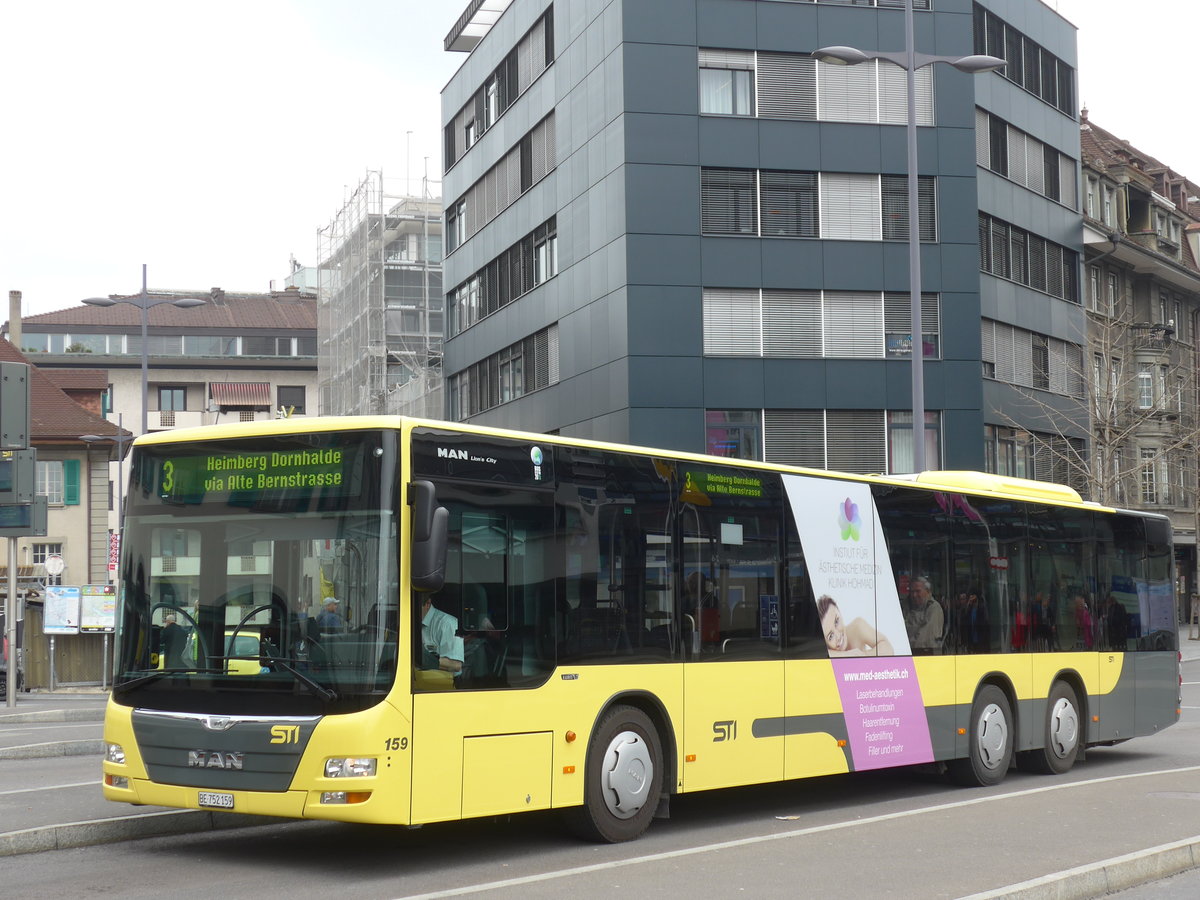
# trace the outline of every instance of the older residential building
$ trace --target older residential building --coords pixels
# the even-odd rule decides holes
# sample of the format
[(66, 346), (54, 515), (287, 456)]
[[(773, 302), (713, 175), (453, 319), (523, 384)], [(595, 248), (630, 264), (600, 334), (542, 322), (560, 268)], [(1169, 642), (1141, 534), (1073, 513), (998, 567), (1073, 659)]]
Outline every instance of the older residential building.
[[(315, 296), (292, 289), (262, 293), (233, 293), (215, 287), (207, 292), (150, 291), (147, 335), (148, 371), (145, 401), (149, 431), (316, 414), (317, 321)], [(143, 406), (141, 309), (127, 302), (105, 307), (85, 305), (27, 317), (19, 324), (21, 350), (45, 373), (67, 389), (102, 372), (105, 381), (100, 410), (109, 422), (139, 433)], [(180, 297), (203, 298), (204, 304), (185, 309), (173, 306), (171, 301)], [(0, 328), (5, 335), (17, 332), (16, 314), (10, 314), (14, 320)], [(116, 465), (110, 476), (117, 481)], [(110, 527), (116, 528), (115, 513)]]
[[(847, 67), (817, 63), (809, 53), (823, 46), (848, 45), (871, 51), (904, 50), (902, 1), (854, 3), (759, 0), (612, 0), (590, 3), (514, 0), (467, 7), (445, 48), (470, 52), (444, 93), (448, 415), (458, 420), (862, 472), (911, 472), (913, 439), (904, 72), (885, 62)], [(1079, 294), (1080, 234), (1074, 28), (1040, 0), (917, 0), (916, 49), (949, 57), (986, 52), (1010, 61), (1003, 72), (973, 76), (942, 65), (916, 73), (919, 181), (916, 224), (921, 240), (925, 439), (927, 467), (986, 469), (1030, 477), (1078, 478), (1060, 447), (1084, 449), (1089, 423), (1079, 368), (1084, 319)]]
[(1197, 344), (1200, 338), (1200, 185), (1091, 121), (1084, 110), (1081, 123), (1083, 205), (1085, 238), (1084, 295), (1088, 318), (1088, 379), (1093, 435), (1089, 466), (1094, 499), (1129, 507), (1154, 510), (1170, 515), (1174, 526), (1178, 572), (1191, 583), (1179, 588), (1195, 590), (1197, 515), (1197, 452), (1200, 446)]
[[(68, 376), (62, 387), (52, 375), (30, 365), (30, 446), (37, 451), (36, 492), (47, 497), (47, 534), (43, 537), (19, 538), (17, 544), (18, 570), (25, 586), (52, 584), (82, 585), (108, 583), (111, 490), (108, 473), (110, 459), (115, 461), (131, 436), (99, 415), (99, 406), (105, 383), (93, 372)], [(94, 635), (63, 636), (57, 663), (59, 681), (102, 681), (101, 639)], [(26, 685), (36, 688), (49, 687), (47, 648), (41, 632), (41, 595), (36, 588), (29, 593), (30, 605), (24, 635)], [(22, 363), (32, 362), (6, 339), (0, 339), (0, 360)], [(58, 574), (47, 571), (46, 562), (53, 557), (60, 557), (64, 565)], [(7, 590), (7, 554), (0, 564), (5, 577), (0, 582), (0, 595)], [(100, 436), (100, 441), (83, 441), (82, 435)]]

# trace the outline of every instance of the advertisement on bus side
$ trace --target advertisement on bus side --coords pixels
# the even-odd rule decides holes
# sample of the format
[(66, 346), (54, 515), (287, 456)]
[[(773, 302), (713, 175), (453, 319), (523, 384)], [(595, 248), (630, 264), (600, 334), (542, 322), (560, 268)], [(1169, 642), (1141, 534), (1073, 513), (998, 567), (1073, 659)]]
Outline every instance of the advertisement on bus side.
[(929, 728), (895, 579), (869, 485), (786, 474), (783, 479), (807, 564), (824, 636), (838, 686), (855, 770), (929, 762), (933, 757)]

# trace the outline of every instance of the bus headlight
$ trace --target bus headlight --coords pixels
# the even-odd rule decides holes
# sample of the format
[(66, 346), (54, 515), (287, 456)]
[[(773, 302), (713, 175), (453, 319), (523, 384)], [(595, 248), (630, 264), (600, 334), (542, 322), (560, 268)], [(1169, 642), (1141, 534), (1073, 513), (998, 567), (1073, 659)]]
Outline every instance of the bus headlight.
[(376, 775), (377, 763), (376, 758), (329, 758), (325, 764), (325, 776), (329, 778), (356, 777), (368, 777)]
[(122, 746), (118, 744), (108, 743), (105, 746), (105, 753), (104, 757), (105, 761), (121, 765), (125, 764), (126, 760), (125, 754)]

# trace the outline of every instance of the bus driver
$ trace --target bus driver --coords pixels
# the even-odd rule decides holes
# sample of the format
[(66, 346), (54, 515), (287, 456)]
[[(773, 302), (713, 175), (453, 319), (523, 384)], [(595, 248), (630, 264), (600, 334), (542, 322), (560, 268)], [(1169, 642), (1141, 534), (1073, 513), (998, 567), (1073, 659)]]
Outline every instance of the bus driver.
[(464, 639), (458, 635), (458, 619), (432, 606), (432, 595), (427, 593), (424, 597), (422, 609), (421, 636), (423, 650), (421, 668), (444, 671), (456, 676), (462, 671), (464, 657)]

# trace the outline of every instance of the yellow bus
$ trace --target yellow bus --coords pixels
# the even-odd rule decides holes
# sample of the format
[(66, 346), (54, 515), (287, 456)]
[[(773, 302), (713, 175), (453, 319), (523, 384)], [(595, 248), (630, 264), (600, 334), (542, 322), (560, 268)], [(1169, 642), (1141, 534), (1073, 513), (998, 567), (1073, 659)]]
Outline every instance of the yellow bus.
[[(927, 472), (915, 477), (859, 476), (408, 418), (300, 418), (159, 433), (135, 441), (125, 520), (113, 688), (105, 722), (104, 794), (113, 801), (302, 818), (411, 825), (553, 808), (581, 835), (610, 842), (636, 838), (678, 793), (895, 766), (933, 764), (968, 786), (996, 784), (1014, 763), (1032, 772), (1065, 773), (1087, 748), (1153, 733), (1178, 721), (1181, 689), (1169, 522), (1160, 516), (1102, 508), (1057, 485), (967, 472)], [(170, 614), (197, 649), (177, 665), (158, 667), (160, 630)]]

